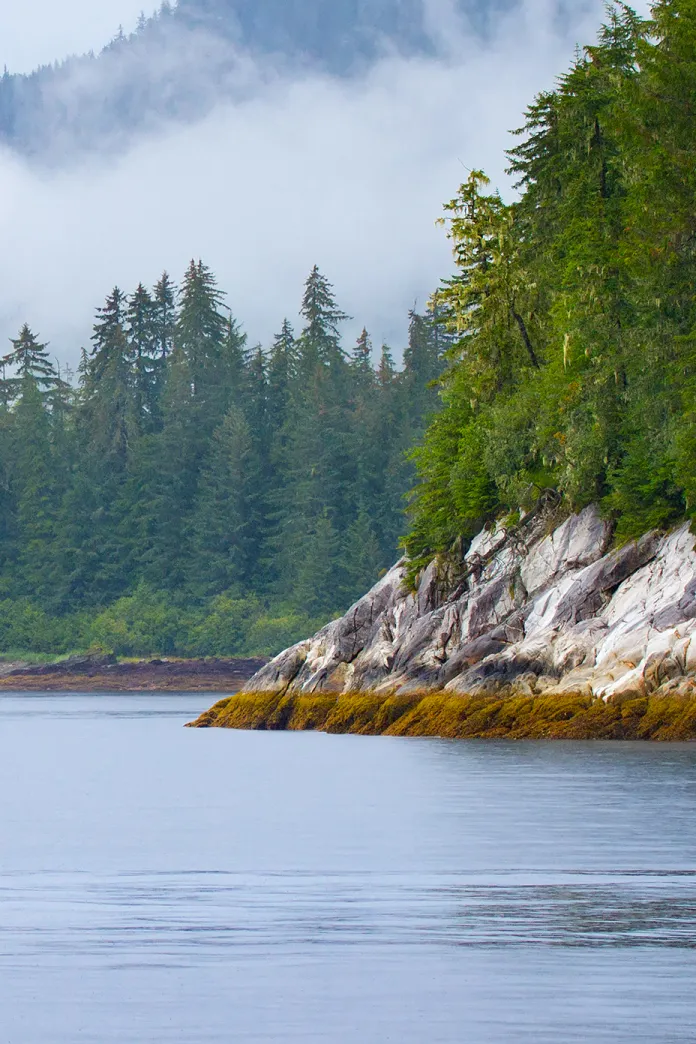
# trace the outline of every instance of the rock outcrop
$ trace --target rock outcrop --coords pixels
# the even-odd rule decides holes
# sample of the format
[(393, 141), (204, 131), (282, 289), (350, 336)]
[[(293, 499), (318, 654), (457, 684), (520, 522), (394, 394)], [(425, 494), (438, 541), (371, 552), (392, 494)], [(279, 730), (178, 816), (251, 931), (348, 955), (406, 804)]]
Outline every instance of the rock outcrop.
[(399, 563), (343, 617), (272, 660), (245, 687), (250, 691), (287, 689), (305, 692), (332, 692), (442, 689), (469, 694), (503, 691), (526, 693), (576, 692), (605, 697), (633, 693), (644, 695), (658, 691), (692, 691), (696, 673), (696, 541), (687, 524), (667, 535), (653, 534), (611, 551), (611, 530), (592, 506), (550, 531), (543, 515), (507, 534), (503, 527), (480, 533), (471, 545), (457, 583), (444, 584), (434, 563), (424, 574), (416, 594), (407, 593), (403, 584), (403, 563)]

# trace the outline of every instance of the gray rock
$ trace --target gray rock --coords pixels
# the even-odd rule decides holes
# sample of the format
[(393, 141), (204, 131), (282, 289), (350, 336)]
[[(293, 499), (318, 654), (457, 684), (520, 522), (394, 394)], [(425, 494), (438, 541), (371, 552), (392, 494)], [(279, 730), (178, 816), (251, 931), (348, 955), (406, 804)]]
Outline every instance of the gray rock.
[(667, 535), (651, 534), (610, 552), (611, 531), (592, 506), (547, 533), (543, 516), (535, 519), (512, 540), (502, 527), (483, 531), (473, 542), (466, 558), (464, 580), (449, 593), (435, 562), (424, 573), (417, 592), (410, 594), (404, 588), (404, 565), (402, 561), (343, 616), (306, 641), (282, 653), (258, 673), (246, 688), (260, 690), (286, 687), (309, 692), (384, 689), (443, 688), (459, 692), (491, 691), (511, 687), (518, 692), (582, 691), (606, 697), (623, 692), (646, 693), (669, 685), (676, 692), (685, 678), (696, 675), (696, 544), (687, 524)]

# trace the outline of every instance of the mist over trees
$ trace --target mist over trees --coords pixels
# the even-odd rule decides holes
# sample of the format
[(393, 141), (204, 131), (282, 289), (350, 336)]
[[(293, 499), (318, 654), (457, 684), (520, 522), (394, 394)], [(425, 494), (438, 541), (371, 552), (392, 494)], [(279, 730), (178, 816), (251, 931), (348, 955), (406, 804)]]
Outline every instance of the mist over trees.
[(658, 0), (648, 21), (620, 2), (611, 6), (597, 43), (578, 52), (569, 72), (531, 104), (509, 159), (520, 197), (508, 204), (475, 169), (444, 210), (456, 266), (423, 315), (412, 313), (403, 369), (397, 370), (387, 346), (376, 357), (366, 330), (350, 348), (340, 338), (344, 317), (328, 281), (314, 268), (306, 284), (297, 331), (288, 319), (265, 349), (249, 345), (208, 268), (194, 261), (177, 289), (165, 274), (154, 288), (114, 289), (97, 313), (91, 348), (83, 354), (77, 384), (55, 369), (45, 346), (27, 325), (13, 340), (0, 390), (0, 645), (53, 650), (95, 643), (124, 652), (270, 652), (289, 644), (356, 599), (397, 556), (405, 493), (414, 485), (406, 546), (412, 583), (435, 557), (455, 574), (471, 539), (485, 525), (507, 519), (508, 527), (542, 502), (555, 504), (549, 523), (594, 501), (612, 521), (618, 543), (696, 515), (696, 254), (694, 128), (696, 85), (696, 0)]
[(555, 91), (540, 94), (528, 110), (518, 145), (508, 154), (522, 197), (510, 205), (491, 191), (483, 171), (474, 171), (446, 209), (446, 223), (454, 250), (457, 271), (434, 296), (455, 339), (441, 387), (443, 406), (418, 454), (419, 481), (408, 540), (412, 578), (436, 555), (456, 568), (470, 539), (488, 521), (531, 508), (546, 489), (560, 494), (565, 512), (596, 501), (615, 523), (618, 542), (693, 517), (696, 512), (696, 294), (696, 156), (694, 147), (696, 82), (696, 3), (692, 0), (658, 0), (647, 22), (622, 3), (612, 5), (597, 44), (581, 51)]
[(268, 348), (249, 344), (208, 267), (192, 261), (178, 289), (166, 272), (152, 289), (139, 284), (131, 294), (114, 287), (97, 313), (90, 347), (83, 352), (76, 382), (56, 369), (45, 346), (26, 324), (3, 359), (0, 398), (0, 647), (50, 651), (96, 644), (122, 652), (208, 655), (274, 651), (349, 606), (394, 562), (404, 525), (404, 498), (414, 478), (406, 453), (436, 405), (435, 381), (447, 340), (431, 313), (412, 314), (402, 370), (397, 370), (387, 345), (376, 352), (365, 330), (352, 348), (343, 344), (340, 329), (345, 318), (328, 280), (314, 267), (305, 286), (297, 331), (286, 319)]
[[(309, 69), (336, 76), (361, 74), (386, 53), (433, 55), (437, 48), (432, 32), (441, 12), (431, 0), (332, 0), (304, 0), (299, 4), (280, 0), (182, 0), (177, 4), (164, 0), (152, 17), (142, 16), (134, 30), (120, 28), (99, 54), (77, 55), (22, 75), (6, 70), (0, 78), (0, 143), (47, 162), (65, 161), (91, 150), (122, 150), (136, 134), (150, 133), (167, 121), (190, 122), (200, 120), (222, 102), (246, 100), (268, 80), (292, 71), (301, 74)], [(481, 32), (491, 15), (488, 4), (475, 0), (453, 0), (453, 8), (463, 10)]]

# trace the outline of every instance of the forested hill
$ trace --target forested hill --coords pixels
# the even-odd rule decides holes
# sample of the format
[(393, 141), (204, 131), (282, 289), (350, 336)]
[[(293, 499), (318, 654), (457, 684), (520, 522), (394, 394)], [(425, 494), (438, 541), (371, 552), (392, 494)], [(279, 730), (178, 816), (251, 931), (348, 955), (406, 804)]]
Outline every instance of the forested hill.
[(211, 270), (193, 261), (178, 290), (166, 274), (151, 291), (140, 284), (131, 294), (115, 288), (97, 314), (91, 346), (83, 355), (77, 382), (58, 372), (44, 343), (25, 325), (2, 361), (0, 385), (0, 651), (58, 652), (98, 645), (122, 653), (204, 655), (276, 652), (348, 606), (394, 561), (403, 527), (404, 498), (414, 480), (406, 454), (437, 402), (431, 383), (439, 375), (448, 339), (430, 314), (412, 314), (402, 370), (397, 372), (388, 346), (375, 353), (366, 331), (352, 348), (341, 343), (343, 314), (325, 277), (315, 267), (306, 282), (298, 331), (286, 320), (268, 349), (250, 345), (226, 306)]
[[(65, 160), (86, 149), (122, 148), (138, 131), (146, 132), (168, 120), (190, 121), (200, 118), (223, 100), (245, 98), (257, 91), (266, 79), (298, 67), (344, 76), (359, 72), (385, 52), (432, 53), (441, 7), (426, 0), (199, 0), (181, 0), (177, 6), (166, 1), (152, 18), (142, 17), (134, 32), (120, 30), (100, 54), (72, 57), (26, 75), (13, 75), (11, 70), (0, 79), (0, 141), (20, 151), (50, 161)], [(510, 5), (513, 0), (501, 0), (493, 5), (476, 0), (452, 0), (452, 11), (462, 10), (482, 32), (495, 12)]]
[(455, 574), (470, 539), (486, 522), (530, 508), (549, 489), (565, 511), (598, 501), (621, 542), (654, 527), (667, 528), (696, 512), (696, 0), (659, 0), (647, 22), (621, 3), (611, 8), (597, 45), (584, 49), (554, 91), (540, 95), (529, 108), (519, 142), (509, 157), (522, 197), (510, 205), (490, 191), (484, 174), (474, 171), (445, 211), (457, 263), (455, 275), (442, 286), (435, 298), (457, 340), (442, 385), (443, 408), (418, 455), (421, 480), (408, 544), (412, 577), (437, 555)]

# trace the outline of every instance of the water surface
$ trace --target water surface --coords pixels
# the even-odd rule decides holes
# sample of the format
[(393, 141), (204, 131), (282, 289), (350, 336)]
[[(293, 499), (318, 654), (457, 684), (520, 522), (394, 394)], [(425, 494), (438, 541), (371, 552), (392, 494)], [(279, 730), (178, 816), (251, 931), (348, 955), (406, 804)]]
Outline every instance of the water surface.
[(693, 1042), (696, 1037), (696, 747), (627, 744), (472, 742), (187, 730), (181, 727), (211, 701), (204, 695), (23, 695), (0, 695), (0, 1044), (98, 1044), (321, 1041), (333, 1044), (497, 1044), (501, 1042)]

